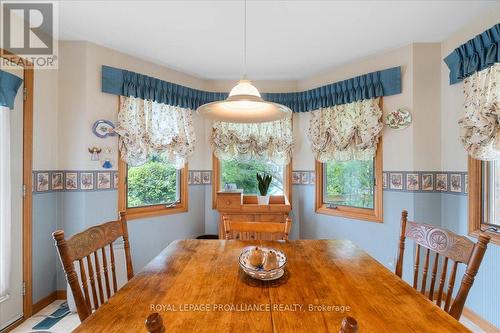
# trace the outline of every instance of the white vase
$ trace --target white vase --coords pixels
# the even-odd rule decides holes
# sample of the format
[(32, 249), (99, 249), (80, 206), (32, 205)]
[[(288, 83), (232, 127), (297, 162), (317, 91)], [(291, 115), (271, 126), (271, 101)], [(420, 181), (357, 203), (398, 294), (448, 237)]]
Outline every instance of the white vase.
[(265, 196), (257, 196), (259, 206), (260, 205), (268, 205), (269, 203), (269, 196), (267, 195)]

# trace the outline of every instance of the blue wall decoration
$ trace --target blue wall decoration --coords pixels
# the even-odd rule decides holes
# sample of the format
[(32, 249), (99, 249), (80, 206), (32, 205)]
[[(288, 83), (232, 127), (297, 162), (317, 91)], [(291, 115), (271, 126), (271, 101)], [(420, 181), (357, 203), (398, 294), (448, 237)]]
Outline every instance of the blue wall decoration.
[[(295, 112), (308, 112), (319, 108), (343, 104), (370, 98), (393, 95), (401, 93), (401, 70), (399, 66), (362, 75), (342, 81), (305, 91), (288, 93), (263, 93), (263, 98), (271, 102), (279, 103), (287, 106)], [(102, 65), (102, 92), (124, 96), (131, 96), (194, 110), (203, 104), (225, 99), (228, 94), (220, 92), (211, 92), (198, 90), (129, 71)]]
[(450, 70), (449, 79), (451, 85), (459, 82), (478, 71), (482, 70), (489, 67), (495, 63), (500, 61), (499, 45), (500, 41), (500, 23), (499, 23), (458, 47), (449, 54), (444, 60)]

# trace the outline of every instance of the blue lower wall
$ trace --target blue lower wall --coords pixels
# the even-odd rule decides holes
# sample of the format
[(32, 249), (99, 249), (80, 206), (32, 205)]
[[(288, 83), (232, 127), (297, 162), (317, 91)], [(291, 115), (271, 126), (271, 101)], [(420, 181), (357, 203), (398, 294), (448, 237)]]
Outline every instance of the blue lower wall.
[[(315, 188), (310, 185), (297, 185), (293, 187), (292, 239), (350, 239), (390, 270), (394, 270), (400, 226), (400, 217), (402, 209), (407, 209), (411, 220), (442, 226), (460, 234), (467, 234), (467, 196), (437, 193), (420, 193), (384, 191), (384, 223), (377, 223), (340, 218), (314, 213)], [(117, 218), (117, 191), (97, 191), (95, 192), (69, 192), (38, 194), (33, 197), (33, 301), (36, 302), (57, 289), (66, 289), (66, 284), (51, 236), (52, 231), (62, 229), (70, 235), (96, 224)], [(134, 268), (137, 272), (173, 240), (191, 238), (207, 233), (217, 234), (218, 214), (212, 209), (211, 186), (198, 185), (189, 187), (189, 211), (186, 213), (129, 221), (129, 231)], [(500, 274), (500, 250), (498, 246), (490, 245), (466, 304), (468, 308), (500, 328), (500, 286), (497, 281)], [(413, 252), (407, 249), (405, 256), (404, 279), (411, 282), (413, 256)]]
[(32, 299), (34, 303), (45, 297), (56, 290), (56, 285), (57, 275), (56, 270), (58, 260), (51, 234), (57, 228), (58, 215), (59, 210), (58, 207), (59, 193), (46, 193), (48, 194), (33, 196), (32, 247), (33, 290)]
[[(466, 302), (466, 307), (473, 311), (494, 325), (500, 328), (500, 247), (491, 243), (488, 248), (472, 288)], [(467, 210), (467, 197), (447, 194), (441, 196), (442, 208), (442, 226), (445, 228), (462, 235), (467, 235), (468, 231)], [(464, 267), (458, 272), (463, 275)]]

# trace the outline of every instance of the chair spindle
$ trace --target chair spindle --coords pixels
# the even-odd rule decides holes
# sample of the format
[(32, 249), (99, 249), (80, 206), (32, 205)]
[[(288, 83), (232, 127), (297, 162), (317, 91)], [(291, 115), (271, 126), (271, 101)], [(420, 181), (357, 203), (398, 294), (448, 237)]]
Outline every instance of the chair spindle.
[(443, 295), (444, 284), (445, 284), (448, 266), (448, 258), (446, 257), (445, 256), (443, 266), (440, 279), (438, 290), (437, 301), (437, 306), (441, 307), (441, 306)]
[(452, 267), (452, 268), (446, 296), (446, 299), (444, 309), (447, 313), (448, 312), (450, 305), (453, 291), (456, 277), (456, 273), (458, 264), (455, 260)]
[(101, 269), (100, 265), (97, 251), (94, 252), (95, 268), (96, 276), (99, 294), (100, 305), (105, 303), (103, 288), (101, 276)]
[(423, 271), (421, 286), (421, 293), (425, 295), (426, 288), (427, 282), (427, 278), (429, 265), (430, 249), (427, 249), (426, 252), (424, 264)]
[(436, 281), (437, 270), (439, 263), (439, 258), (440, 260), (439, 254), (437, 251), (435, 254), (432, 272), (431, 275), (431, 283), (429, 291), (429, 298), (432, 302), (434, 298), (435, 283)]
[(113, 247), (113, 243), (109, 243), (110, 251), (111, 269), (112, 273), (113, 291), (115, 294), (117, 291), (117, 281), (116, 276), (115, 259)]
[(90, 313), (92, 308), (91, 306), (89, 293), (88, 289), (87, 278), (83, 261), (83, 259), (79, 259), (78, 261), (80, 270), (80, 274), (85, 298), (85, 302), (89, 311)]
[(418, 288), (418, 279), (419, 271), (420, 253), (420, 245), (417, 245), (416, 247), (416, 251), (414, 267), (414, 275), (413, 284), (413, 288), (416, 289)]
[(105, 278), (106, 292), (106, 296), (108, 300), (111, 296), (110, 290), (110, 286), (108, 270), (108, 266), (105, 248), (104, 246), (102, 249), (101, 247), (101, 251), (103, 263), (103, 273)]
[(97, 293), (95, 283), (94, 273), (90, 256), (89, 254), (86, 258), (87, 260), (87, 266), (89, 273), (89, 278), (91, 287), (92, 295), (94, 303), (94, 309), (98, 310), (99, 305)]

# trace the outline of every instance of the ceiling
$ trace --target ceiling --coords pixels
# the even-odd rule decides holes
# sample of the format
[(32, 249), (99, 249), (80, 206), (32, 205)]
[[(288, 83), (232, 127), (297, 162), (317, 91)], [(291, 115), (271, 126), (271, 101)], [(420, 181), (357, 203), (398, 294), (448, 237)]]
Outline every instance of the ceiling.
[[(335, 66), (385, 50), (405, 45), (412, 42), (440, 42), (486, 11), (499, 10), (500, 1), (273, 1), (247, 0), (247, 73), (250, 79), (301, 79)], [(60, 38), (64, 40), (87, 40), (159, 64), (206, 79), (237, 79), (243, 74), (244, 1), (65, 1), (60, 3)]]

